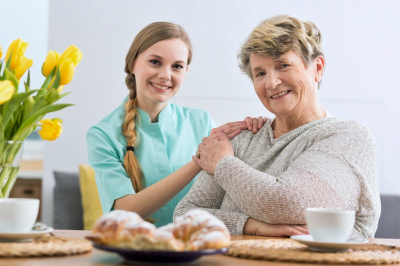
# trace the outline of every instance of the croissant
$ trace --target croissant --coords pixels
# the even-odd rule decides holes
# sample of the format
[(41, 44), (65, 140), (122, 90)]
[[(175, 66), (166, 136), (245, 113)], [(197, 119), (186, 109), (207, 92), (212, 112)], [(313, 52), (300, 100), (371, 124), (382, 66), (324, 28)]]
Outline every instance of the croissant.
[(137, 213), (120, 210), (116, 210), (105, 214), (96, 221), (92, 235), (87, 238), (99, 244), (129, 249), (140, 250), (160, 250), (183, 251), (183, 250), (194, 251), (202, 249), (218, 249), (229, 246), (230, 240), (230, 234), (224, 223), (211, 214), (203, 210), (193, 210), (180, 217), (177, 218), (175, 222), (157, 229), (153, 224), (144, 221)]
[(143, 220), (137, 213), (120, 210), (115, 210), (103, 215), (95, 223), (92, 236), (88, 236), (87, 238), (97, 243), (110, 246), (138, 250), (172, 250), (179, 251), (184, 248), (183, 243), (175, 239), (171, 233), (167, 232), (159, 232), (156, 227), (152, 224)]
[(159, 230), (168, 231), (172, 232), (176, 239), (178, 239), (185, 243), (185, 250), (193, 251), (203, 249), (218, 249), (229, 246), (230, 242), (230, 234), (224, 223), (218, 219), (218, 218), (204, 210), (191, 210), (181, 217), (177, 217), (174, 223), (163, 227), (160, 227)]

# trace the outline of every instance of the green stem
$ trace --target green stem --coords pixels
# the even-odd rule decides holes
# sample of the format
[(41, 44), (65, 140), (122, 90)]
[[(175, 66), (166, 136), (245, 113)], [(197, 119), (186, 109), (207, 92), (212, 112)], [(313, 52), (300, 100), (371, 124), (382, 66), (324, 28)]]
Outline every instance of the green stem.
[(3, 187), (4, 187), (8, 180), (10, 175), (11, 169), (11, 167), (9, 166), (3, 166), (1, 171), (0, 178), (0, 189), (1, 191)]
[(20, 148), (21, 148), (22, 142), (15, 142), (10, 146), (12, 146), (10, 151), (7, 157), (6, 163), (10, 165), (12, 165), (16, 154), (17, 154)]
[(0, 167), (1, 167), (3, 159), (4, 156), (2, 156), (7, 148), (6, 143), (5, 141), (0, 141)]
[(15, 133), (12, 139), (13, 141), (24, 140), (37, 126), (41, 126), (41, 124), (38, 124), (34, 123), (36, 124), (30, 125), (22, 129), (18, 130), (16, 134)]
[(1, 197), (8, 197), (10, 191), (14, 183), (19, 169), (19, 165), (14, 167), (13, 163), (15, 158), (21, 148), (23, 142), (18, 141), (18, 142), (5, 143), (5, 148), (1, 154), (1, 162), (0, 185)]
[(56, 68), (57, 70), (56, 66), (51, 73), (50, 73), (41, 87), (36, 95), (37, 96), (34, 96), (35, 101), (40, 96), (44, 95), (46, 93), (47, 89), (56, 73)]
[(2, 188), (1, 192), (3, 197), (8, 198), (12, 188), (16, 180), (18, 174), (19, 168), (20, 167), (13, 167), (10, 174), (7, 182), (3, 188)]

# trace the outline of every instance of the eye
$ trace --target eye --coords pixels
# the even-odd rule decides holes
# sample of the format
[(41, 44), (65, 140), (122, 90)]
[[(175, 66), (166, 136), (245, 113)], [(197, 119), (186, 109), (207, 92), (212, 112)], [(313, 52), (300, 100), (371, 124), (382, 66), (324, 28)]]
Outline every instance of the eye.
[(264, 73), (266, 72), (258, 72), (256, 75), (256, 77), (260, 77), (266, 74)]
[(174, 67), (172, 68), (175, 68), (179, 70), (183, 69), (184, 67), (182, 65), (176, 64), (172, 66)]
[(160, 63), (158, 60), (154, 59), (148, 61), (150, 62), (150, 63), (154, 65), (159, 65)]
[(284, 68), (291, 66), (288, 64), (282, 64), (280, 67), (281, 69)]

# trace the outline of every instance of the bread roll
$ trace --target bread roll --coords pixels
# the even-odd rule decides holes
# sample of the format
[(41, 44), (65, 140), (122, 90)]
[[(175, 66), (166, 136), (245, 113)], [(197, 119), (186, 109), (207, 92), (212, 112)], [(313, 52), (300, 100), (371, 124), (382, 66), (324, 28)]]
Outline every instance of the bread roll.
[(214, 216), (203, 210), (193, 210), (180, 217), (177, 218), (175, 222), (157, 229), (154, 225), (143, 220), (137, 213), (119, 210), (115, 210), (103, 215), (95, 224), (92, 236), (87, 238), (99, 244), (128, 249), (139, 250), (149, 250), (194, 251), (202, 249), (218, 249), (229, 246), (230, 240), (230, 234), (224, 223)]
[(181, 217), (177, 217), (174, 223), (164, 227), (160, 227), (159, 230), (164, 230), (172, 232), (175, 237), (185, 243), (185, 250), (193, 251), (203, 249), (218, 249), (229, 246), (230, 242), (230, 234), (224, 223), (218, 219), (218, 218), (204, 210), (191, 210)]
[(93, 236), (88, 237), (88, 239), (100, 244), (116, 247), (138, 250), (174, 250), (176, 251), (183, 250), (184, 246), (182, 242), (178, 241), (173, 237), (172, 233), (158, 232), (156, 227), (152, 224), (143, 220), (137, 213), (120, 210), (115, 210), (103, 215), (94, 225)]

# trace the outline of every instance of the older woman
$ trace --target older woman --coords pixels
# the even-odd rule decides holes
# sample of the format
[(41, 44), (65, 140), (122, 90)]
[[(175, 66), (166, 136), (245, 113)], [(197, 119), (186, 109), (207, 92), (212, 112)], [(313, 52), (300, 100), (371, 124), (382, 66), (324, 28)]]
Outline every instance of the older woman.
[(197, 157), (193, 156), (193, 160), (203, 169), (197, 180), (187, 195), (177, 206), (174, 216), (179, 216), (191, 209), (198, 208), (206, 209), (224, 221), (232, 234), (252, 234), (274, 236), (301, 234), (307, 233), (305, 210), (309, 207), (319, 207), (349, 209), (356, 211), (356, 220), (352, 234), (373, 237), (376, 230), (380, 213), (380, 202), (376, 174), (374, 142), (370, 132), (363, 126), (355, 122), (344, 121), (329, 115), (319, 102), (318, 91), (324, 71), (325, 61), (321, 44), (321, 33), (312, 22), (304, 22), (286, 15), (282, 15), (266, 20), (256, 27), (245, 42), (240, 52), (241, 68), (253, 82), (256, 93), (265, 107), (275, 115), (275, 119), (270, 119), (256, 135), (250, 131), (243, 132), (230, 141), (221, 133), (214, 138), (205, 138), (198, 148)]

